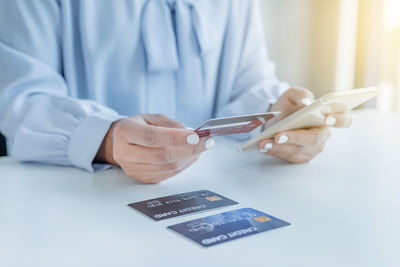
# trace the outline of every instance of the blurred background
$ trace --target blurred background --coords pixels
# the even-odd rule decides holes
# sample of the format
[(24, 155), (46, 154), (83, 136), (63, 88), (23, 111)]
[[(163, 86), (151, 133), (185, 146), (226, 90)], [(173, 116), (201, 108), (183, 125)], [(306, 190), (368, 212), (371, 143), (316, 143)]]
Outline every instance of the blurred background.
[(378, 98), (366, 104), (367, 107), (374, 107), (383, 112), (400, 112), (400, 0), (261, 0), (262, 14), (270, 57), (277, 63), (277, 73), (280, 79), (287, 81), (293, 85), (299, 85), (311, 89), (317, 97), (332, 90), (347, 90), (353, 88), (380, 85), (381, 93)]

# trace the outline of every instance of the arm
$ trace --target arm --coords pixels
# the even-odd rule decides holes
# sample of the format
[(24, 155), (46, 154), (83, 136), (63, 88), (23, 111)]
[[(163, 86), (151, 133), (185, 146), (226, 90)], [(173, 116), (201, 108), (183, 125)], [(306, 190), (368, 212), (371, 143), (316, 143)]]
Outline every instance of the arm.
[[(280, 82), (275, 75), (275, 65), (268, 59), (260, 15), (259, 10), (258, 2), (253, 0), (239, 2), (242, 4), (240, 13), (247, 9), (245, 24), (242, 20), (236, 19), (235, 29), (242, 29), (242, 46), (239, 63), (233, 90), (232, 89), (231, 101), (220, 109), (219, 116), (250, 113), (264, 112), (267, 110), (283, 112), (277, 118), (267, 122), (267, 127), (272, 124), (288, 116), (303, 107), (313, 99), (313, 95), (309, 90), (301, 88), (291, 88), (285, 83)], [(272, 139), (262, 140), (259, 144), (259, 151), (293, 163), (302, 163), (310, 160), (323, 150), (324, 145), (330, 134), (330, 128), (325, 126), (342, 127), (348, 127), (352, 121), (348, 110), (340, 110), (333, 114), (326, 113), (326, 125), (309, 129), (304, 129), (289, 131), (283, 133), (279, 133)], [(240, 139), (250, 138), (248, 134), (240, 136)], [(258, 132), (254, 132), (251, 134), (258, 134)]]
[(32, 1), (10, 0), (2, 0), (0, 4), (0, 64), (1, 68), (0, 81), (0, 130), (11, 140), (13, 148), (12, 155), (22, 161), (35, 161), (54, 164), (71, 165), (93, 171), (92, 162), (103, 139), (111, 123), (121, 117), (115, 111), (91, 101), (74, 99), (70, 97), (68, 87), (62, 75), (62, 62), (60, 18), (60, 8), (57, 1), (53, 0)]
[(0, 5), (0, 63), (2, 67), (0, 75), (0, 129), (13, 142), (13, 156), (22, 161), (34, 161), (55, 164), (76, 166), (90, 171), (94, 170), (93, 158), (97, 162), (101, 162), (121, 166), (125, 173), (142, 183), (157, 183), (179, 173), (193, 163), (206, 148), (213, 144), (213, 139), (200, 139), (193, 131), (184, 129), (182, 124), (160, 115), (152, 114), (143, 114), (124, 119), (112, 110), (92, 101), (78, 99), (70, 97), (68, 86), (62, 75), (62, 63), (60, 19), (60, 8), (55, 0), (26, 1), (20, 0), (1, 0)]

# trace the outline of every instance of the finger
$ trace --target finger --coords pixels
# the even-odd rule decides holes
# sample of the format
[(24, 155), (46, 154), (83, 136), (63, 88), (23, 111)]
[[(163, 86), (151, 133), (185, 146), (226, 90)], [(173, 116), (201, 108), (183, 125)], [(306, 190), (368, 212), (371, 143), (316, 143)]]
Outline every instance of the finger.
[[(153, 184), (158, 183), (175, 175), (181, 172), (188, 167), (194, 163), (198, 158), (198, 156), (196, 156), (192, 158), (181, 164), (180, 168), (172, 169), (170, 171), (152, 172), (141, 172), (142, 176), (135, 178), (135, 175), (131, 176), (133, 178), (144, 184)], [(135, 170), (136, 174), (139, 170)]]
[(289, 144), (303, 146), (310, 146), (320, 144), (325, 142), (331, 135), (331, 131), (329, 127), (321, 126), (322, 127), (317, 127), (306, 129), (301, 129), (283, 132), (277, 134), (274, 138), (274, 142), (277, 144)]
[(274, 140), (272, 139), (262, 139), (264, 140), (260, 141), (258, 147), (259, 151), (264, 153), (268, 152), (268, 150), (272, 148)]
[(290, 154), (278, 151), (273, 154), (270, 155), (277, 158), (278, 158), (287, 162), (295, 164), (299, 164), (308, 162), (315, 157), (315, 155), (303, 154)]
[(312, 146), (306, 147), (294, 145), (286, 145), (288, 144), (281, 145), (270, 143), (268, 143), (272, 145), (270, 145), (268, 151), (260, 151), (266, 154), (279, 158), (292, 163), (299, 163), (306, 162), (315, 157), (319, 153), (323, 151), (323, 144)]
[(187, 163), (184, 167), (179, 170), (170, 173), (166, 173), (161, 175), (157, 175), (156, 177), (152, 177), (150, 176), (145, 178), (146, 180), (147, 181), (151, 183), (158, 183), (174, 176), (180, 173), (187, 168), (193, 164), (197, 159), (197, 158), (192, 161)]
[(173, 128), (185, 128), (185, 126), (184, 124), (180, 122), (170, 118), (162, 114), (143, 114), (141, 115), (147, 123), (151, 125), (158, 126)]
[(147, 175), (154, 174), (170, 173), (181, 169), (194, 160), (194, 158), (198, 158), (198, 155), (192, 157), (172, 162), (161, 164), (139, 163), (125, 162), (125, 166), (130, 169), (134, 170), (136, 173), (147, 174)]
[(303, 106), (310, 105), (314, 99), (313, 93), (309, 90), (304, 88), (298, 87), (290, 89), (285, 93), (287, 96), (289, 101), (294, 105)]
[(329, 114), (331, 115), (326, 116), (325, 120), (325, 124), (328, 126), (330, 126), (340, 128), (345, 128), (350, 126), (352, 122), (352, 119), (350, 111), (346, 111), (342, 113)]
[(263, 144), (261, 150), (260, 148), (260, 152), (268, 154), (273, 155), (277, 153), (290, 154), (294, 154), (298, 153), (301, 149), (301, 147), (296, 145), (279, 145), (275, 143), (271, 140), (270, 142), (270, 140)]
[(114, 155), (117, 162), (122, 161), (126, 161), (134, 163), (162, 164), (177, 161), (185, 158), (192, 157), (203, 152), (207, 149), (206, 144), (207, 141), (203, 137), (199, 143), (199, 144), (192, 146), (179, 146), (157, 147), (148, 147), (137, 145), (128, 145), (124, 144), (124, 147), (118, 150), (118, 154)]
[(272, 144), (271, 148), (266, 152), (264, 153), (267, 153), (271, 155), (276, 155), (274, 154), (281, 153), (291, 155), (302, 154), (309, 155), (313, 155), (317, 154), (321, 152), (323, 148), (323, 144), (321, 144), (310, 146), (302, 146), (287, 144), (280, 144), (282, 145), (276, 144)]
[(182, 129), (162, 127), (150, 125), (143, 121), (139, 119), (127, 119), (122, 121), (118, 124), (114, 130), (114, 138), (121, 138), (127, 142), (131, 144), (136, 144), (144, 146), (153, 147), (175, 146), (186, 145), (195, 145), (199, 143), (199, 136), (194, 132), (186, 129)]

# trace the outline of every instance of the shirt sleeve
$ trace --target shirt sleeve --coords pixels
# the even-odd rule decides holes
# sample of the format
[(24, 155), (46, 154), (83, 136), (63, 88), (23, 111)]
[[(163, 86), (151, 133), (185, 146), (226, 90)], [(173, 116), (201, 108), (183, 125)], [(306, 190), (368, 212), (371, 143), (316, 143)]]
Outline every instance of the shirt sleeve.
[(0, 130), (12, 143), (12, 155), (20, 161), (31, 161), (62, 165), (71, 165), (91, 171), (101, 166), (94, 166), (92, 162), (105, 135), (111, 123), (121, 117), (114, 111), (93, 101), (76, 99), (69, 96), (68, 86), (62, 74), (62, 51), (60, 39), (60, 6), (56, 0), (42, 0), (38, 1), (22, 0), (1, 0), (0, 5)]
[[(229, 103), (218, 109), (217, 117), (266, 112), (269, 108), (271, 104), (275, 103), (279, 96), (289, 89), (289, 85), (285, 82), (280, 81), (276, 76), (275, 69), (275, 64), (270, 60), (268, 55), (260, 13), (259, 1), (254, 0), (249, 0), (245, 1), (240, 1), (240, 12), (246, 12), (242, 20), (236, 20), (236, 23), (242, 23), (246, 24), (235, 28), (244, 30), (235, 37), (240, 39), (241, 45), (239, 61), (230, 97)], [(233, 135), (232, 137), (238, 139), (247, 139), (260, 132), (255, 131), (250, 134)]]

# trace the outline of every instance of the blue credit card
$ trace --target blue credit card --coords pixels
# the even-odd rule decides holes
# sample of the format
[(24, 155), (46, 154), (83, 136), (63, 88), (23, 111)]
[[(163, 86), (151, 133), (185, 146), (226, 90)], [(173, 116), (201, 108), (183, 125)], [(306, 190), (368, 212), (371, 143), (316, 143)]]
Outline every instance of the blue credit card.
[(243, 237), (274, 229), (290, 225), (291, 224), (263, 212), (250, 208), (244, 208), (206, 217), (185, 222), (170, 226), (168, 228), (188, 238), (205, 247), (211, 246)]

